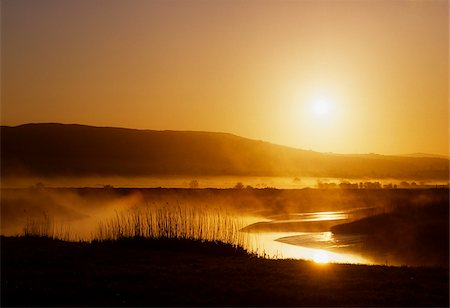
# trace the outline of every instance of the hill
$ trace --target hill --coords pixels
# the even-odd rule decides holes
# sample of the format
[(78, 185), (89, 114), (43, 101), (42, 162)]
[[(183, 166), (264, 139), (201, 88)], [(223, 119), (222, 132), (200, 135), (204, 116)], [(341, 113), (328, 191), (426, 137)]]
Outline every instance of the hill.
[(374, 155), (340, 155), (307, 151), (244, 138), (232, 134), (222, 133), (182, 131), (159, 131), (104, 127), (96, 127), (73, 124), (27, 124), (13, 127), (1, 126), (1, 167), (2, 177), (34, 175), (43, 176), (119, 175), (123, 176), (150, 175), (218, 175), (259, 176), (304, 176), (358, 178), (362, 177), (410, 179), (448, 179), (449, 169), (449, 160), (435, 157), (409, 157)]

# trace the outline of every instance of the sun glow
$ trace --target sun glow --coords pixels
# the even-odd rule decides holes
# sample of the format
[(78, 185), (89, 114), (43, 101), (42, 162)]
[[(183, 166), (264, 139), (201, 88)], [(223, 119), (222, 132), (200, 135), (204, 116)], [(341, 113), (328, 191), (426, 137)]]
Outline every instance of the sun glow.
[(322, 264), (328, 263), (329, 261), (329, 256), (327, 252), (322, 250), (320, 250), (315, 253), (313, 257), (314, 262)]
[(332, 114), (333, 108), (333, 107), (329, 100), (321, 99), (319, 99), (312, 103), (312, 111), (315, 116), (321, 118), (328, 117)]

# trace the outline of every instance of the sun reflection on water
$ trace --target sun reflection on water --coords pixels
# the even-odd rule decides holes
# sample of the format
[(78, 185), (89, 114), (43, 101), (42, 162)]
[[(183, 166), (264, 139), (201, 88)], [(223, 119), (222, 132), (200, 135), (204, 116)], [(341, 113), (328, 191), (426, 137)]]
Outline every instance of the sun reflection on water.
[(324, 264), (329, 262), (329, 256), (327, 251), (319, 250), (315, 253), (313, 260), (317, 263)]
[[(324, 249), (307, 247), (280, 242), (276, 240), (282, 237), (296, 236), (300, 234), (305, 235), (305, 233), (285, 232), (271, 232), (267, 233), (247, 233), (247, 248), (261, 256), (274, 259), (301, 259), (313, 261), (320, 263), (346, 263), (369, 264), (374, 264), (371, 261), (357, 254), (334, 252)], [(320, 236), (325, 237), (329, 237), (331, 233), (325, 232)], [(311, 236), (319, 236), (312, 231)]]

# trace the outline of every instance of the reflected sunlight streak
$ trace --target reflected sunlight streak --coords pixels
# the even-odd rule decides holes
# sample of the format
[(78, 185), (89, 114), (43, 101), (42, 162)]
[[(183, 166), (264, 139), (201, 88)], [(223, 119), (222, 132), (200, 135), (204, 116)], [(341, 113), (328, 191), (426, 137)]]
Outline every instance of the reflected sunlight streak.
[(328, 263), (329, 261), (329, 256), (327, 251), (322, 250), (318, 250), (314, 255), (313, 257), (313, 261), (317, 263), (324, 264)]
[[(306, 247), (284, 243), (275, 240), (283, 237), (299, 235), (299, 232), (281, 232), (269, 233), (247, 233), (247, 249), (258, 254), (258, 255), (273, 259), (301, 259), (313, 261), (317, 259), (326, 260), (327, 263), (345, 263), (368, 264), (373, 264), (373, 262), (356, 254), (346, 253), (337, 253), (321, 249)], [(330, 236), (326, 233), (320, 236)]]

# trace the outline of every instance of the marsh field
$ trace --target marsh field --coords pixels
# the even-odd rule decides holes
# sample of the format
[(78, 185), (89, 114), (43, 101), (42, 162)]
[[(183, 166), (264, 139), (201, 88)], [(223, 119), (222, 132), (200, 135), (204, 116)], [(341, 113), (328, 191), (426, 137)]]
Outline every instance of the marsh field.
[(28, 188), (3, 188), (1, 192), (2, 260), (2, 305), (87, 306), (107, 305), (118, 306), (191, 305), (324, 306), (443, 306), (448, 305), (449, 215), (449, 188), (395, 189), (318, 189), (234, 188), (117, 188), (107, 186), (100, 188), (48, 188), (39, 186)]

